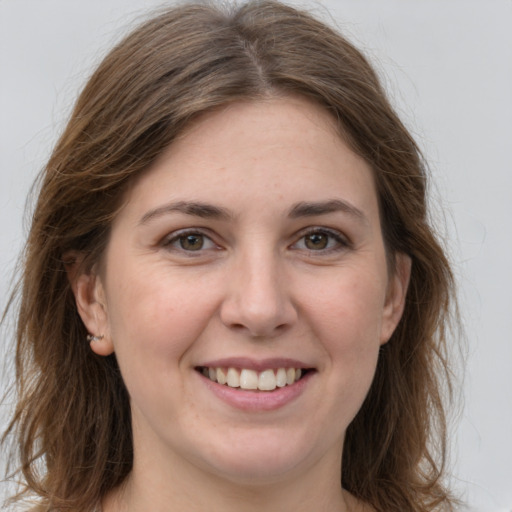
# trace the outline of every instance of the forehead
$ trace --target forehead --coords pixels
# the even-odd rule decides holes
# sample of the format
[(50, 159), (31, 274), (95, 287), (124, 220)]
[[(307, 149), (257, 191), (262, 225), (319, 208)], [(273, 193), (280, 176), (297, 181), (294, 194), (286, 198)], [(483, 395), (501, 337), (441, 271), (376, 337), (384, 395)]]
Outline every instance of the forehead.
[(321, 201), (348, 196), (362, 208), (369, 208), (376, 200), (373, 176), (368, 164), (353, 152), (341, 137), (335, 120), (325, 109), (306, 99), (299, 97), (287, 97), (257, 101), (237, 102), (202, 116), (193, 122), (162, 154), (153, 165), (131, 189), (128, 200), (143, 209), (148, 208), (156, 202), (187, 200), (224, 202), (229, 199), (233, 208), (245, 209), (274, 200), (284, 205), (304, 201)]
[(231, 155), (235, 157), (242, 153), (247, 153), (243, 156), (262, 157), (269, 154), (277, 156), (289, 150), (310, 151), (315, 146), (320, 153), (323, 146), (334, 144), (345, 144), (339, 133), (336, 120), (327, 110), (316, 103), (301, 96), (286, 96), (284, 97), (270, 97), (265, 99), (230, 103), (216, 110), (201, 115), (189, 125), (161, 157), (160, 160), (178, 153), (185, 145), (191, 149), (194, 145), (203, 149), (209, 148), (215, 154), (216, 147), (221, 151), (231, 146)]

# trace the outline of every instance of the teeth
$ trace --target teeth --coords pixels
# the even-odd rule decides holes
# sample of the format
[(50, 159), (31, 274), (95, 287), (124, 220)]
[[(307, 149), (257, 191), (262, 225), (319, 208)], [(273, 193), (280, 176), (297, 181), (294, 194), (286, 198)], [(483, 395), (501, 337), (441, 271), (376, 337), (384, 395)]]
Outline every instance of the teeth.
[(234, 388), (240, 387), (240, 384), (241, 376), (236, 369), (232, 368), (229, 368), (227, 372), (227, 385)]
[(300, 379), (302, 375), (302, 370), (293, 368), (280, 368), (276, 370), (270, 369), (265, 370), (259, 373), (250, 369), (224, 368), (207, 368), (205, 367), (201, 370), (203, 375), (215, 382), (234, 388), (238, 388), (246, 390), (253, 390), (270, 391), (292, 384)]
[(276, 383), (277, 387), (282, 387), (286, 386), (287, 382), (287, 373), (285, 369), (283, 368), (279, 368), (276, 375)]
[(258, 389), (258, 375), (255, 371), (247, 369), (242, 369), (240, 373), (240, 380), (239, 384), (242, 389), (251, 390)]
[(258, 381), (258, 389), (268, 391), (274, 390), (276, 387), (276, 376), (273, 370), (269, 369), (264, 371), (260, 373)]
[(217, 368), (216, 373), (216, 379), (219, 384), (226, 384), (227, 382), (227, 378), (226, 374), (222, 368)]

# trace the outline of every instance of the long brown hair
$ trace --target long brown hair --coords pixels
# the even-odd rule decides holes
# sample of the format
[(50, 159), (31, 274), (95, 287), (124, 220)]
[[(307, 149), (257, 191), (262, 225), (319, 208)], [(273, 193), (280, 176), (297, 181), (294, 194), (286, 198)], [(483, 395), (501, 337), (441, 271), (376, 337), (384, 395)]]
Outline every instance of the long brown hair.
[(220, 7), (207, 3), (189, 4), (168, 9), (141, 25), (110, 52), (87, 83), (41, 177), (41, 186), (24, 255), (18, 319), (16, 360), (18, 404), (8, 431), (17, 435), (20, 470), (26, 485), (17, 498), (38, 496), (37, 511), (66, 510), (89, 512), (104, 494), (122, 483), (133, 467), (129, 400), (114, 356), (98, 357), (87, 347), (85, 327), (76, 311), (73, 294), (67, 277), (65, 255), (82, 253), (86, 267), (98, 261), (108, 241), (110, 226), (134, 178), (144, 172), (191, 120), (203, 113), (235, 101), (290, 94), (303, 95), (327, 109), (337, 119), (342, 136), (372, 167), (380, 200), (382, 229), (391, 265), (397, 252), (407, 253), (412, 259), (412, 273), (403, 317), (390, 341), (382, 347), (374, 381), (364, 404), (348, 430), (343, 453), (342, 487), (380, 511), (451, 510), (453, 503), (442, 483), (446, 446), (446, 423), (442, 397), (450, 376), (447, 360), (447, 330), (453, 296), (453, 281), (449, 263), (428, 222), (426, 203), (427, 176), (419, 149), (391, 107), (373, 69), (363, 55), (340, 34), (306, 13), (273, 1), (256, 1), (237, 7)]

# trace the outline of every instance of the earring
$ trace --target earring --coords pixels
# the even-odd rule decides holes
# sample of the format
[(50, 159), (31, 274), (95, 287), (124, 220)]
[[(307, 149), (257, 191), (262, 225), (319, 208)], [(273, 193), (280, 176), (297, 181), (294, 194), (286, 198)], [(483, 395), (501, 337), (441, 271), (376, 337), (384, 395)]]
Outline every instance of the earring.
[(88, 334), (86, 338), (88, 342), (94, 342), (102, 340), (104, 337), (104, 335), (96, 335)]

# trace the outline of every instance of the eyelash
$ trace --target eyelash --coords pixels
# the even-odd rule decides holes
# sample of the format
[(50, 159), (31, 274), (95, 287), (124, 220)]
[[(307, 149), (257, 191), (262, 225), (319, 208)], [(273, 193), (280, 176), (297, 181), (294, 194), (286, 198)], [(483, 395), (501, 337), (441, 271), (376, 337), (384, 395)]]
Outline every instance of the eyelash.
[(302, 248), (310, 254), (318, 253), (321, 254), (326, 254), (337, 252), (351, 247), (351, 245), (347, 238), (337, 231), (322, 227), (312, 227), (301, 233), (299, 238), (292, 246), (296, 246), (302, 241), (306, 242), (306, 237), (314, 235), (326, 235), (328, 238), (327, 242), (328, 244), (334, 241), (334, 246), (318, 249), (311, 249), (306, 247)]
[[(191, 256), (198, 255), (205, 250), (216, 249), (220, 247), (212, 240), (212, 238), (203, 232), (197, 229), (190, 229), (174, 232), (164, 239), (162, 243), (164, 247), (172, 250), (179, 251)], [(192, 237), (194, 236), (203, 238), (203, 245), (207, 240), (212, 246), (205, 249), (203, 246), (196, 250), (185, 249), (181, 244), (188, 237)], [(181, 247), (173, 247), (175, 244), (180, 244)]]
[[(211, 237), (200, 230), (196, 229), (181, 230), (183, 231), (174, 232), (163, 240), (162, 246), (171, 250), (182, 252), (188, 256), (198, 256), (206, 250), (219, 249), (220, 247), (213, 241)], [(311, 254), (319, 253), (317, 255), (332, 253), (350, 248), (351, 244), (346, 238), (337, 231), (322, 227), (313, 227), (301, 232), (296, 242), (290, 245), (291, 248), (296, 248), (298, 244), (302, 242), (306, 243), (306, 237), (314, 235), (328, 236), (327, 244), (331, 246), (334, 241), (334, 246), (317, 249), (313, 249), (306, 247), (299, 249)], [(201, 238), (203, 243), (197, 250), (188, 249), (182, 246), (187, 237), (196, 237)], [(205, 244), (210, 245), (210, 247), (204, 247)], [(179, 244), (179, 246), (174, 245)]]

